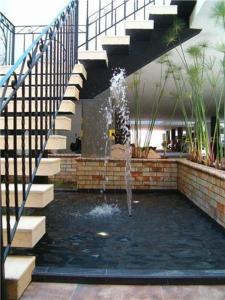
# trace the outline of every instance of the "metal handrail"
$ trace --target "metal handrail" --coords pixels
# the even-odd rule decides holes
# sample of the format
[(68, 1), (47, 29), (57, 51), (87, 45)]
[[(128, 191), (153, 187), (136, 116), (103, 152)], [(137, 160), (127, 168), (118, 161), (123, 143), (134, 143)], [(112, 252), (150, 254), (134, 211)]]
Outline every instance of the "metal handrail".
[(0, 64), (13, 64), (14, 62), (14, 57), (15, 37), (15, 27), (13, 23), (2, 13), (0, 11), (0, 34), (2, 34), (2, 36), (0, 36), (0, 41), (4, 47), (3, 60)]
[[(142, 0), (143, 4), (140, 5), (140, 1), (136, 0), (124, 0), (119, 4), (115, 7), (115, 0), (112, 0), (111, 3), (101, 8), (101, 0), (99, 0), (99, 10), (93, 14), (89, 15), (89, 1), (87, 1), (86, 12), (86, 24), (81, 26), (86, 28), (86, 30), (80, 30), (80, 34), (81, 33), (85, 34), (85, 41), (79, 44), (79, 48), (85, 46), (85, 50), (89, 50), (89, 43), (93, 40), (95, 41), (95, 45), (94, 49), (97, 50), (98, 46), (98, 37), (102, 35), (107, 33), (111, 28), (115, 28), (114, 29), (115, 36), (117, 33), (117, 25), (133, 15), (134, 21), (138, 12), (143, 11), (143, 18), (146, 19), (146, 8), (150, 5), (155, 5), (155, 0)], [(128, 5), (131, 4), (133, 8), (131, 11), (128, 11)], [(91, 18), (95, 15), (97, 16), (98, 13), (98, 17), (95, 20), (91, 21)], [(106, 10), (107, 7), (111, 9), (103, 14), (101, 12)], [(121, 17), (117, 17), (117, 13), (119, 16), (119, 11), (122, 15)], [(91, 37), (89, 36), (92, 29), (93, 33)]]
[[(10, 251), (13, 238), (14, 237), (30, 191), (31, 186), (37, 173), (38, 168), (46, 147), (49, 136), (55, 131), (55, 121), (58, 111), (75, 64), (77, 63), (78, 38), (78, 0), (72, 0), (49, 25), (44, 28), (42, 32), (26, 50), (0, 81), (0, 114), (4, 119), (4, 129), (1, 131), (4, 136), (4, 151), (0, 154), (5, 163), (1, 163), (2, 170), (4, 170), (3, 183), (5, 186), (5, 210), (7, 234), (4, 240), (5, 245), (3, 247), (3, 229), (1, 221), (0, 223), (0, 230), (1, 238), (0, 242), (1, 258), (1, 281), (4, 276), (4, 263)], [(14, 193), (13, 205), (15, 208), (13, 212), (10, 206), (12, 202), (9, 192), (9, 183), (12, 176), (9, 169), (9, 163), (11, 155), (13, 162), (13, 171)], [(19, 203), (18, 188), (19, 181), (22, 185), (22, 204)], [(22, 170), (18, 171), (18, 159), (22, 159)], [(1, 289), (1, 299), (5, 299), (5, 289)], [(12, 213), (15, 213), (15, 221), (13, 225), (11, 223)], [(13, 146), (9, 145), (9, 136), (12, 136)], [(2, 205), (0, 201), (0, 217), (2, 221)], [(22, 120), (19, 126), (17, 122), (18, 114)], [(21, 146), (18, 145), (18, 136), (20, 136), (21, 142)], [(13, 122), (9, 123), (9, 118), (13, 118)], [(34, 103), (34, 111), (32, 108), (32, 103)], [(32, 117), (34, 121), (32, 124)], [(27, 123), (24, 122), (28, 119)]]

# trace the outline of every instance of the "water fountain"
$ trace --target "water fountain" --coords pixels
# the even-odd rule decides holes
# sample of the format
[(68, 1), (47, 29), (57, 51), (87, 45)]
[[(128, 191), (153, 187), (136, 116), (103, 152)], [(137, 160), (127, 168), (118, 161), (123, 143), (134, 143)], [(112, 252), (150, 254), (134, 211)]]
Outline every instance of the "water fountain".
[(128, 101), (126, 95), (126, 91), (125, 70), (123, 69), (116, 69), (111, 80), (110, 92), (111, 106), (112, 107), (111, 112), (115, 113), (116, 111), (119, 118), (120, 127), (120, 131), (122, 134), (122, 144), (125, 145), (125, 174), (124, 172), (126, 186), (127, 198), (128, 212), (131, 217), (132, 213), (132, 198), (131, 175), (131, 151), (130, 146), (129, 113)]
[(121, 136), (118, 140), (124, 146), (125, 152), (124, 159), (125, 157), (125, 168), (124, 175), (126, 187), (127, 199), (127, 203), (129, 216), (133, 215), (132, 214), (132, 198), (131, 175), (131, 156), (130, 141), (129, 118), (129, 112), (128, 103), (126, 95), (125, 69), (116, 69), (113, 74), (111, 81), (110, 91), (110, 95), (100, 110), (100, 114), (101, 114), (105, 121), (105, 125), (103, 137), (104, 139), (104, 178), (101, 192), (104, 198), (104, 203), (96, 207), (93, 212), (93, 215), (109, 216), (118, 211), (119, 208), (107, 203), (106, 187), (108, 180), (107, 171), (107, 167), (110, 155), (110, 150), (112, 142), (109, 136), (109, 130), (115, 127), (115, 114), (119, 122), (119, 129)]

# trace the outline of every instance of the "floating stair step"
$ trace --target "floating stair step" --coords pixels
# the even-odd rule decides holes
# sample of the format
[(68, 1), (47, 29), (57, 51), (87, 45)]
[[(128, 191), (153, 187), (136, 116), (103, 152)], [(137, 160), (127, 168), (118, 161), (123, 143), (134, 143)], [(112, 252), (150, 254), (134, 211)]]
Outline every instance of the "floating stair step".
[[(55, 122), (55, 129), (58, 130), (71, 130), (71, 119), (67, 117), (63, 116), (57, 116)], [(17, 130), (21, 130), (22, 128), (22, 117), (18, 116), (16, 117), (17, 123), (16, 128)], [(14, 130), (14, 123), (13, 125), (14, 118), (12, 117), (8, 117), (8, 129), (10, 130)], [(5, 121), (4, 117), (0, 117), (0, 130), (4, 130), (5, 128)], [(35, 128), (35, 117), (32, 117), (31, 120), (31, 127), (33, 131)], [(40, 117), (37, 117), (37, 128), (38, 130), (41, 129), (41, 121)], [(29, 129), (29, 118), (27, 117), (25, 117), (25, 129)], [(43, 129), (45, 129), (45, 117), (43, 120)], [(47, 129), (49, 129), (48, 123), (49, 125), (49, 119), (47, 119)]]
[(126, 35), (128, 36), (106, 36), (102, 37), (101, 42), (102, 40), (102, 45), (103, 49), (107, 51), (107, 54), (128, 54), (129, 52), (130, 40), (130, 36)]
[(73, 74), (75, 75), (71, 75), (69, 81), (68, 85), (70, 86), (71, 85), (77, 86), (75, 87), (80, 90), (81, 89), (83, 88), (83, 79), (80, 74)]
[[(31, 81), (31, 85), (35, 86), (37, 81), (38, 86), (39, 85), (43, 84), (44, 85), (48, 85), (50, 84), (51, 76), (44, 73), (45, 74), (39, 75), (38, 75), (36, 79), (34, 74), (32, 74)], [(77, 69), (75, 65), (74, 75), (73, 72), (70, 78), (77, 75), (80, 75), (82, 79), (86, 80), (87, 76), (87, 74), (85, 69), (81, 64), (80, 66), (82, 67), (77, 67)], [(0, 79), (7, 73), (11, 66), (0, 66)], [(29, 77), (26, 77), (25, 81), (25, 85), (28, 86), (29, 84)], [(56, 74), (56, 72), (53, 73)], [(76, 69), (76, 73), (75, 71)]]
[[(75, 114), (75, 104), (73, 101), (69, 100), (62, 100), (61, 104), (59, 108), (59, 112), (62, 113), (68, 113)], [(35, 112), (36, 110), (36, 101), (34, 100), (31, 101), (25, 100), (25, 110), (24, 110), (27, 114), (29, 111), (29, 102), (31, 102), (31, 112)], [(41, 112), (41, 101), (42, 103), (44, 113), (46, 110), (46, 100), (38, 100), (37, 103), (37, 111), (40, 112)], [(8, 104), (7, 106), (9, 114), (14, 112), (14, 102), (12, 99)], [(22, 112), (22, 102), (21, 100), (17, 100), (17, 112), (20, 113)], [(50, 109), (50, 103), (51, 102), (47, 101), (47, 111), (51, 110)]]
[[(48, 204), (54, 200), (54, 185), (52, 184), (33, 184), (31, 187), (28, 198), (26, 202), (26, 207), (31, 208), (43, 208), (47, 206)], [(14, 184), (9, 184), (9, 190), (10, 206), (13, 207), (15, 206), (15, 188)], [(2, 206), (5, 207), (6, 205), (6, 186), (5, 184), (1, 184), (2, 200)], [(20, 206), (22, 202), (22, 184), (18, 184), (18, 202)]]
[[(41, 238), (42, 238), (46, 231), (46, 217), (44, 216), (22, 216), (19, 221), (19, 222), (16, 233), (13, 239), (12, 243), (12, 247), (21, 248), (33, 248)], [(3, 216), (2, 220), (3, 224), (3, 239), (4, 245), (7, 245), (7, 235), (6, 216)], [(10, 223), (12, 229), (15, 223), (15, 217), (10, 216)]]
[(16, 300), (20, 298), (29, 284), (30, 284), (32, 277), (32, 273), (35, 267), (35, 257), (33, 256), (8, 256), (5, 263), (5, 269), (6, 285), (7, 289), (8, 297), (9, 300)]
[[(37, 88), (37, 97), (36, 94), (36, 90), (34, 86), (32, 86), (31, 89), (31, 98), (34, 99), (40, 99), (46, 96), (45, 93), (46, 89), (48, 89), (47, 98), (50, 98), (50, 88), (45, 86), (43, 86), (43, 94), (41, 94), (41, 90), (39, 85)], [(66, 96), (68, 99), (69, 95), (71, 99), (79, 99), (79, 90), (74, 86), (70, 86), (69, 88), (69, 92), (66, 90), (65, 94), (66, 93), (70, 93)], [(0, 90), (0, 96), (5, 98), (10, 96), (13, 91), (12, 87), (10, 86), (9, 86), (6, 91), (3, 97), (3, 93), (4, 87), (1, 87)], [(24, 95), (25, 99), (29, 98), (30, 100), (29, 92), (29, 88), (30, 87), (26, 86)], [(22, 88), (20, 87), (17, 91), (17, 98), (20, 99), (22, 98)]]
[[(47, 144), (45, 149), (48, 150), (62, 150), (66, 149), (66, 141), (67, 137), (66, 136), (56, 135), (50, 135), (50, 136), (48, 139)], [(15, 148), (14, 145), (14, 137), (11, 135), (9, 135), (8, 138), (8, 148), (9, 150), (13, 150)], [(5, 137), (4, 135), (0, 135), (0, 150), (4, 150), (5, 148)], [(17, 138), (17, 150), (21, 150), (22, 148), (22, 137), (18, 135)], [(29, 137), (27, 134), (25, 137), (25, 149), (29, 149)], [(36, 148), (40, 149), (41, 147), (41, 138), (39, 135), (37, 141), (38, 147)], [(32, 136), (32, 141), (31, 139), (32, 145), (32, 149), (35, 149), (35, 136)]]
[[(60, 158), (42, 158), (39, 166), (37, 172), (37, 176), (53, 176), (59, 173), (60, 171)], [(14, 160), (13, 158), (9, 158), (9, 175), (14, 175)], [(17, 158), (17, 162), (18, 174), (20, 177), (22, 174), (22, 160), (21, 158)], [(5, 176), (5, 158), (1, 158), (1, 174)], [(25, 162), (25, 174), (29, 176), (29, 161), (26, 157)], [(32, 159), (32, 169), (34, 169), (35, 165), (35, 161), (36, 160)]]
[(78, 74), (85, 80), (87, 80), (87, 72), (83, 64), (76, 64), (72, 72), (72, 74)]
[(152, 20), (146, 20), (140, 21), (134, 20), (136, 21), (126, 21), (125, 24), (125, 30), (126, 34), (130, 36), (131, 40), (147, 40), (150, 38), (150, 34), (154, 28), (154, 21)]
[(150, 16), (149, 14), (149, 19), (154, 21), (154, 28), (157, 29), (162, 28), (166, 28), (172, 25), (175, 17), (177, 16), (177, 6), (175, 5), (171, 5), (169, 6), (151, 6), (151, 8), (149, 10)]
[(108, 66), (108, 61), (107, 52), (105, 51), (79, 51), (78, 54), (78, 59), (85, 67), (86, 68), (96, 68), (94, 67), (104, 68)]
[(69, 99), (67, 98), (72, 99), (79, 100), (79, 89), (75, 86), (69, 86), (71, 85), (67, 86), (66, 90), (64, 94), (64, 99)]
[(63, 100), (61, 104), (59, 109), (59, 113), (71, 114), (75, 114), (76, 112), (76, 105), (73, 101), (69, 100)]

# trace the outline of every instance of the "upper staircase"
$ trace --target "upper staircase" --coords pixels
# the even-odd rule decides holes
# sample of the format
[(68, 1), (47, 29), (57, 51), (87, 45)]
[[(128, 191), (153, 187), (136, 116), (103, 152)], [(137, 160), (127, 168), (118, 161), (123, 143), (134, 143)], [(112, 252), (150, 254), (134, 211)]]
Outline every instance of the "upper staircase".
[[(101, 27), (96, 25), (105, 17), (101, 15), (93, 22), (88, 21), (85, 31), (96, 31), (92, 28), (95, 24), (97, 34), (89, 38), (89, 42), (87, 41), (85, 50), (82, 49), (83, 44), (80, 45), (78, 55), (79, 62), (83, 64), (87, 70), (89, 79), (85, 87), (80, 96), (83, 99), (90, 99), (94, 98), (109, 87), (111, 78), (115, 69), (119, 67), (125, 69), (127, 76), (153, 61), (179, 44), (184, 42), (198, 34), (202, 30), (190, 28), (190, 17), (197, 1), (198, 0), (171, 0), (170, 3), (164, 1), (137, 1), (136, 7), (131, 11), (127, 12), (126, 7), (134, 1), (132, 0), (125, 2), (107, 13), (108, 18), (115, 19), (115, 13), (122, 15), (122, 17), (114, 23), (114, 27), (119, 23), (123, 23), (123, 30), (118, 34), (109, 34), (110, 24), (103, 26), (104, 22), (101, 22)], [(176, 18), (181, 19), (184, 25), (180, 33), (179, 41), (169, 45), (166, 44), (165, 37), (168, 31), (172, 26)], [(136, 17), (137, 10), (143, 11), (143, 16)]]
[[(1, 198), (0, 202), (1, 216), (0, 220), (1, 238), (1, 299), (19, 299), (31, 280), (32, 272), (35, 266), (35, 257), (29, 257), (9, 255), (12, 248), (31, 248), (42, 238), (46, 230), (46, 221), (44, 216), (23, 216), (24, 208), (42, 208), (54, 201), (54, 185), (37, 182), (37, 178), (56, 175), (60, 170), (60, 158), (48, 158), (48, 151), (62, 150), (66, 149), (66, 137), (59, 133), (63, 130), (71, 131), (71, 121), (70, 116), (75, 114), (76, 101), (80, 98), (89, 99), (95, 97), (109, 87), (111, 77), (114, 69), (120, 67), (126, 69), (126, 75), (131, 74), (160, 56), (176, 45), (166, 45), (163, 38), (176, 17), (181, 18), (186, 26), (182, 29), (180, 42), (184, 42), (199, 33), (200, 29), (190, 29), (189, 19), (197, 1), (173, 0), (167, 5), (157, 6), (155, 0), (126, 0), (115, 6), (113, 0), (109, 6), (99, 9), (97, 18), (87, 14), (85, 37), (85, 42), (78, 44), (78, 0), (72, 0), (53, 21), (33, 42), (14, 65), (5, 65), (0, 67), (0, 139), (1, 161)], [(117, 32), (117, 24), (123, 24), (125, 30), (122, 34)], [(129, 9), (130, 2), (134, 3), (133, 9)], [(114, 29), (114, 35), (108, 33), (110, 29)], [(108, 24), (107, 18), (111, 20)], [(91, 42), (94, 47), (90, 47)]]

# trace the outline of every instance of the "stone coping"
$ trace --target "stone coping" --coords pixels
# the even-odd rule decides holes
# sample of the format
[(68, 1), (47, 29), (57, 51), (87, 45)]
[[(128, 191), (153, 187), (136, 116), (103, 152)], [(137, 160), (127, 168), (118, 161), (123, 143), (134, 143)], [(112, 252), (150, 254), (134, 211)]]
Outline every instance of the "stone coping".
[[(225, 171), (216, 169), (212, 167), (210, 167), (194, 162), (191, 161), (185, 158), (165, 158), (151, 159), (133, 158), (132, 157), (131, 162), (135, 163), (146, 162), (161, 163), (159, 162), (166, 163), (173, 163), (177, 162), (195, 169), (211, 175), (223, 180), (225, 180)], [(106, 160), (104, 158), (100, 158), (82, 157), (78, 154), (70, 153), (63, 153), (59, 154), (49, 154), (49, 157), (70, 158), (68, 157), (75, 158), (79, 161), (84, 161), (91, 162), (102, 161)], [(113, 159), (109, 158), (108, 161), (111, 162), (124, 161), (124, 159)]]
[(216, 169), (212, 167), (210, 167), (194, 162), (191, 161), (186, 159), (176, 159), (177, 162), (195, 169), (211, 175), (223, 180), (225, 180), (225, 171)]
[(60, 157), (58, 158), (69, 157), (80, 158), (81, 156), (80, 154), (70, 153), (57, 153), (55, 154), (51, 153), (47, 156), (52, 157)]
[[(132, 157), (131, 162), (164, 162), (162, 163), (167, 162), (169, 163), (174, 162), (172, 163), (177, 162), (177, 159), (169, 158), (171, 159), (165, 159), (161, 158), (155, 159), (143, 159), (133, 158)], [(76, 160), (83, 161), (93, 162), (98, 161), (105, 161), (105, 158), (92, 158), (78, 157), (78, 159)], [(113, 162), (122, 161), (126, 161), (123, 159), (115, 159), (109, 158), (108, 161)]]

